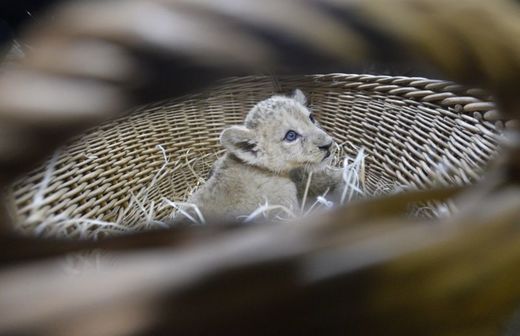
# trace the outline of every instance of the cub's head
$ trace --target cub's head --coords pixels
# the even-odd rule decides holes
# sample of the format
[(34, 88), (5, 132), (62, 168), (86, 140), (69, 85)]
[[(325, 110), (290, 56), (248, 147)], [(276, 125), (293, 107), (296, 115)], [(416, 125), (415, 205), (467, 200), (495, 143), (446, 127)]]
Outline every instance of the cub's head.
[(295, 168), (305, 167), (309, 169), (318, 169), (328, 162), (331, 152), (333, 141), (317, 124), (311, 112), (306, 106), (306, 98), (301, 90), (296, 90), (292, 96), (275, 96), (260, 102), (251, 109), (247, 116), (243, 126), (232, 126), (223, 131), (220, 138), (222, 145), (231, 153), (246, 163), (280, 173), (289, 171)]

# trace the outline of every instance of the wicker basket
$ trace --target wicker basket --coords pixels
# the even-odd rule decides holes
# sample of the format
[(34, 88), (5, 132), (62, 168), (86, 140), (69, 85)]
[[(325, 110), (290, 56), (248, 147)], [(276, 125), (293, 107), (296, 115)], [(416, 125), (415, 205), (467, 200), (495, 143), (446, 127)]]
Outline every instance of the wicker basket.
[[(217, 155), (222, 152), (218, 139), (219, 134), (226, 125), (239, 124), (253, 104), (275, 93), (300, 88), (309, 96), (310, 103), (324, 129), (353, 156), (360, 147), (366, 148), (368, 154), (366, 164), (368, 193), (374, 193), (380, 185), (404, 185), (419, 188), (429, 187), (435, 184), (458, 184), (469, 183), (479, 178), (483, 168), (496, 153), (498, 142), (504, 123), (495, 117), (494, 105), (482, 91), (468, 89), (450, 82), (420, 78), (362, 75), (329, 74), (279, 78), (261, 77), (233, 78), (206, 92), (139, 108), (132, 116), (107, 123), (88, 132), (59, 151), (55, 167), (50, 171), (48, 162), (14, 185), (11, 196), (13, 212), (22, 227), (33, 229), (45, 218), (86, 218), (119, 223), (124, 215), (125, 224), (142, 221), (142, 212), (128, 212), (132, 195), (138, 195), (152, 183), (158, 184), (147, 190), (147, 197), (139, 207), (153, 210), (155, 219), (165, 218), (172, 210), (158, 206), (163, 198), (182, 201), (206, 175)], [(44, 181), (45, 173), (51, 174), (49, 183)], [(165, 178), (157, 179), (157, 173), (164, 173)], [(35, 197), (41, 198), (35, 210)]]

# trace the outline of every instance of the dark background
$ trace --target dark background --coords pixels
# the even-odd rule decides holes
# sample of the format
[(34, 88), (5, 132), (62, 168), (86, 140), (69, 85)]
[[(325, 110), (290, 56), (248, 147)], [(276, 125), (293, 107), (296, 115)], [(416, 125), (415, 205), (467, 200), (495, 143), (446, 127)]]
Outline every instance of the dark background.
[(11, 42), (12, 40), (17, 38), (20, 30), (23, 25), (31, 21), (38, 20), (41, 14), (45, 12), (45, 9), (57, 2), (56, 0), (0, 0), (0, 44), (4, 45)]

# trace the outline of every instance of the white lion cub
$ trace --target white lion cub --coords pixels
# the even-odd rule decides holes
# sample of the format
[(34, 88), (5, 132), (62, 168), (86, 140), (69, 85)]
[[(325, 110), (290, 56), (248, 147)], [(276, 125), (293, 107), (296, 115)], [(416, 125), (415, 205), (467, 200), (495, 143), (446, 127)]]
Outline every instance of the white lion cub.
[(188, 202), (198, 206), (205, 218), (235, 220), (239, 217), (248, 215), (267, 201), (270, 205), (281, 205), (295, 211), (299, 208), (297, 184), (302, 181), (295, 181), (293, 172), (298, 169), (309, 171), (319, 171), (326, 167), (329, 161), (333, 139), (318, 126), (311, 112), (306, 106), (306, 98), (301, 90), (296, 90), (292, 96), (276, 95), (258, 103), (248, 112), (244, 125), (227, 127), (221, 134), (220, 140), (227, 153), (216, 162), (211, 176), (205, 184), (191, 196)]

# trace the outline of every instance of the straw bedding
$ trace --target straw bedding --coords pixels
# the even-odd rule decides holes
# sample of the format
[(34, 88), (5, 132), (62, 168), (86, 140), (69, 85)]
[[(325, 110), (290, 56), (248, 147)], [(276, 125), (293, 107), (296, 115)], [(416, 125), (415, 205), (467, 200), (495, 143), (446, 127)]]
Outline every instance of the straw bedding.
[[(361, 193), (366, 197), (407, 188), (426, 188), (436, 185), (463, 184), (477, 180), (490, 160), (495, 156), (506, 124), (497, 118), (494, 104), (483, 91), (465, 88), (450, 82), (419, 78), (362, 75), (330, 74), (276, 78), (255, 76), (230, 79), (207, 91), (171, 101), (166, 101), (138, 108), (131, 116), (109, 122), (73, 140), (45, 163), (13, 186), (10, 195), (12, 214), (21, 231), (44, 235), (95, 238), (110, 234), (163, 226), (165, 220), (176, 211), (177, 202), (182, 202), (199, 185), (204, 182), (213, 162), (223, 152), (217, 138), (226, 125), (241, 124), (250, 107), (273, 94), (300, 88), (307, 94), (312, 108), (323, 128), (341, 145), (336, 154), (336, 165), (342, 165), (346, 157), (358, 159), (356, 166), (350, 165), (345, 171), (357, 185), (357, 192), (345, 191), (352, 197)], [(423, 211), (429, 216), (447, 212), (448, 206), (427, 205), (414, 211), (419, 215)], [(318, 201), (320, 207), (329, 207), (326, 198), (319, 200), (308, 200), (309, 205)]]

